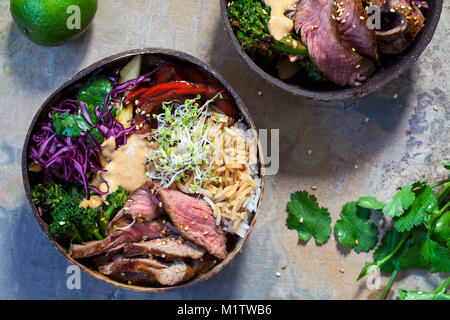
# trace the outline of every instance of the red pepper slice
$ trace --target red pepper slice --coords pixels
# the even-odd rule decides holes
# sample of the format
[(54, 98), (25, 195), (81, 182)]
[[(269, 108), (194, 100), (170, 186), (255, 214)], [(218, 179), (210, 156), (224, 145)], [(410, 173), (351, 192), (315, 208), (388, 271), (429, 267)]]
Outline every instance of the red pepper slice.
[(148, 88), (142, 88), (138, 89), (129, 93), (126, 97), (125, 100), (129, 102), (132, 102), (139, 98), (140, 96), (148, 90), (150, 89)]

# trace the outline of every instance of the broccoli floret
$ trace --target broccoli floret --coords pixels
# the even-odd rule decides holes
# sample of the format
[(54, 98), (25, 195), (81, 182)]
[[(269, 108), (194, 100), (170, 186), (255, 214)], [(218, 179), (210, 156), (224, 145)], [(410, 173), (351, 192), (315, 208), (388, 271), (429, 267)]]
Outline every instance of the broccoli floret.
[(84, 242), (96, 239), (101, 240), (103, 237), (100, 232), (99, 221), (100, 209), (84, 208), (80, 207), (80, 203), (83, 199), (81, 188), (73, 187), (67, 190), (64, 187), (53, 182), (48, 183), (36, 185), (32, 193), (33, 197), (33, 201), (43, 209), (45, 213), (50, 213), (51, 221), (49, 228), (51, 235), (58, 240), (69, 240), (79, 242)]
[(50, 211), (57, 205), (67, 197), (67, 193), (64, 189), (63, 186), (58, 184), (54, 182), (48, 182), (43, 184), (38, 184), (33, 188), (31, 193), (32, 197), (32, 200), (35, 205), (40, 207), (44, 211)]
[(127, 200), (128, 196), (128, 192), (123, 188), (119, 186), (117, 190), (106, 197), (107, 202), (108, 206), (107, 210), (103, 214), (108, 220), (119, 211), (119, 209), (123, 207), (125, 204)]
[(263, 65), (267, 65), (273, 62), (275, 57), (281, 54), (288, 55), (295, 55), (300, 56), (299, 63), (301, 67), (309, 77), (316, 81), (323, 81), (324, 77), (314, 63), (310, 60), (308, 51), (298, 35), (294, 34), (277, 41), (271, 36), (267, 26), (270, 19), (270, 14), (271, 8), (260, 0), (234, 0), (228, 8), (228, 16), (237, 38), (240, 42), (242, 47), (252, 59)]
[(237, 37), (240, 42), (243, 49), (254, 59), (272, 59), (275, 54), (282, 53), (293, 54), (307, 57), (309, 53), (307, 49), (298, 37), (289, 36), (277, 41), (271, 36), (267, 26), (270, 19), (270, 7), (259, 0), (234, 0), (227, 9), (229, 19)]
[(117, 190), (106, 197), (106, 202), (103, 207), (103, 211), (100, 218), (100, 223), (103, 234), (105, 234), (108, 227), (110, 221), (125, 204), (127, 200), (128, 196), (128, 192), (123, 188), (119, 186)]

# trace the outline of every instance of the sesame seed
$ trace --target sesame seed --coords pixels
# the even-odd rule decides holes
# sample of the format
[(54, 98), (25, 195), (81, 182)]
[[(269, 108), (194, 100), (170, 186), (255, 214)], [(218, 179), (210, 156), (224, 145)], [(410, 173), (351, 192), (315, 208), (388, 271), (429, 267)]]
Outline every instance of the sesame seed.
[(285, 264), (280, 268), (283, 270), (287, 268), (287, 264)]
[(311, 187), (312, 190), (317, 190), (317, 186), (314, 185), (312, 186)]
[(340, 273), (344, 273), (345, 271), (342, 267), (339, 271)]
[(276, 274), (276, 277), (281, 277), (281, 275), (278, 271)]
[(355, 240), (355, 245), (358, 245), (359, 243), (359, 242), (356, 238)]

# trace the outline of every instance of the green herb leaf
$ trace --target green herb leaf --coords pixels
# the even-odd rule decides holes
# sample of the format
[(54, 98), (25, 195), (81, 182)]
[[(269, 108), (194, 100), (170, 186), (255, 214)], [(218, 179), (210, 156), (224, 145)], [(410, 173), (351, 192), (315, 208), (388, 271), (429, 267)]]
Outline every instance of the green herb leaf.
[(412, 228), (420, 225), (426, 220), (426, 216), (431, 214), (431, 213), (437, 206), (437, 200), (434, 196), (434, 190), (429, 186), (424, 187), (426, 188), (421, 189), (411, 206), (407, 213), (396, 219), (394, 226), (398, 231), (402, 232), (411, 230)]
[(365, 196), (367, 197), (362, 197), (359, 199), (357, 204), (361, 207), (368, 209), (378, 210), (382, 210), (384, 206), (384, 204), (380, 202), (374, 197), (370, 196)]
[(405, 300), (450, 300), (450, 294), (447, 294), (446, 291), (447, 286), (450, 284), (450, 278), (446, 278), (448, 279), (433, 292), (417, 291), (408, 291), (400, 289), (399, 291), (400, 299)]
[(450, 170), (450, 163), (443, 163), (443, 165), (445, 169)]
[(408, 209), (410, 205), (414, 202), (415, 198), (415, 194), (411, 191), (412, 189), (412, 184), (407, 186), (401, 187), (400, 191), (392, 198), (384, 202), (384, 206), (382, 210), (385, 215), (392, 217), (397, 217), (402, 216), (406, 209)]
[(107, 95), (113, 88), (111, 83), (107, 76), (103, 75), (96, 75), (89, 78), (87, 82), (84, 86), (79, 89), (77, 99), (82, 101), (89, 106), (88, 110), (90, 114), (95, 108), (95, 106), (99, 106), (102, 111), (104, 106), (104, 101)]
[(80, 113), (76, 115), (71, 115), (68, 113), (59, 113), (56, 111), (52, 111), (52, 121), (56, 134), (71, 137), (78, 137), (82, 131), (90, 131), (91, 127)]
[(367, 252), (371, 250), (376, 246), (378, 233), (377, 227), (372, 223), (368, 221), (370, 218), (370, 210), (358, 206), (356, 202), (350, 202), (345, 204), (340, 215), (341, 219), (336, 222), (334, 229), (336, 239), (343, 245), (347, 247), (352, 248), (358, 253), (363, 252)]
[(417, 268), (429, 269), (433, 272), (450, 272), (450, 249), (443, 247), (438, 243), (430, 239), (426, 232), (421, 230), (413, 234), (413, 243), (408, 251), (404, 255), (400, 262), (402, 269)]
[[(393, 253), (394, 251), (401, 242), (403, 240), (404, 234), (401, 233), (395, 230), (388, 230), (383, 237), (381, 245), (377, 247), (374, 253), (374, 261), (376, 262), (381, 261)], [(380, 265), (381, 272), (391, 273), (392, 272), (401, 269), (400, 265), (400, 261), (403, 256), (409, 248), (411, 241), (409, 238), (398, 251), (387, 261)]]
[(291, 194), (291, 200), (287, 205), (289, 213), (286, 223), (289, 229), (293, 229), (297, 230), (299, 238), (304, 241), (308, 241), (311, 237), (315, 238), (316, 243), (320, 244), (324, 243), (329, 239), (332, 230), (330, 225), (331, 221), (330, 215), (327, 209), (319, 207), (316, 197), (307, 193), (306, 191), (302, 191)]

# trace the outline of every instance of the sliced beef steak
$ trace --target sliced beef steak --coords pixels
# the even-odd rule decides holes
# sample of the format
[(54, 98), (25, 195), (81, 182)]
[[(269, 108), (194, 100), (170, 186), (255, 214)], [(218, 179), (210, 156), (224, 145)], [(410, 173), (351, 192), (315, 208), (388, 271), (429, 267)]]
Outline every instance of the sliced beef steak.
[(172, 230), (167, 226), (158, 222), (151, 222), (147, 223), (134, 223), (131, 227), (124, 229), (114, 229), (109, 236), (102, 240), (88, 242), (81, 244), (72, 244), (70, 248), (70, 255), (74, 258), (84, 258), (106, 253), (111, 253), (116, 252), (124, 247), (126, 244), (143, 240), (147, 240), (165, 237), (173, 234)]
[(175, 238), (163, 238), (137, 243), (133, 243), (127, 244), (124, 248), (124, 252), (125, 256), (151, 255), (160, 257), (166, 260), (185, 259), (183, 258), (196, 259), (200, 258), (205, 254), (205, 250), (188, 241), (184, 241), (181, 237)]
[(338, 29), (338, 25), (336, 19), (338, 9), (335, 1), (331, 0), (301, 0), (296, 6), (295, 10), (288, 15), (293, 19), (296, 32), (301, 35), (302, 40), (307, 46), (311, 59), (325, 76), (331, 81), (342, 86), (358, 86), (370, 76), (376, 69), (374, 62), (353, 51), (349, 45), (343, 40)]
[(179, 231), (184, 238), (206, 249), (211, 254), (221, 259), (225, 259), (226, 255), (226, 238), (225, 233), (222, 228), (216, 225), (216, 220), (211, 209), (206, 202), (178, 191), (163, 188), (154, 183), (155, 190), (156, 189), (168, 215), (169, 215), (174, 225)]
[(411, 45), (411, 44), (423, 27), (425, 19), (419, 8), (410, 0), (372, 0), (372, 4), (380, 7), (381, 11), (381, 29), (376, 31), (375, 33), (379, 49), (382, 53), (389, 54), (399, 54)]
[[(169, 264), (165, 264), (153, 259), (147, 258), (140, 258), (138, 259), (118, 259), (99, 268), (99, 272), (107, 276), (127, 278), (127, 276), (136, 276), (138, 273), (141, 281), (143, 277), (150, 283), (152, 278), (154, 282), (158, 282), (162, 285), (173, 286), (184, 282), (192, 278), (194, 275), (192, 268), (180, 260), (175, 261)], [(128, 279), (129, 282), (134, 280)]]
[(116, 226), (122, 219), (128, 215), (132, 216), (140, 222), (145, 221), (151, 221), (155, 219), (160, 216), (163, 212), (162, 204), (151, 191), (149, 183), (145, 183), (137, 189), (129, 196), (125, 205), (122, 211), (116, 215), (109, 225), (110, 232), (115, 224)]
[(337, 16), (335, 17), (338, 24), (339, 33), (344, 41), (353, 49), (358, 53), (379, 63), (379, 57), (374, 30), (368, 27), (367, 22), (368, 18), (367, 13), (363, 6), (362, 0), (341, 0), (336, 2), (337, 8)]

